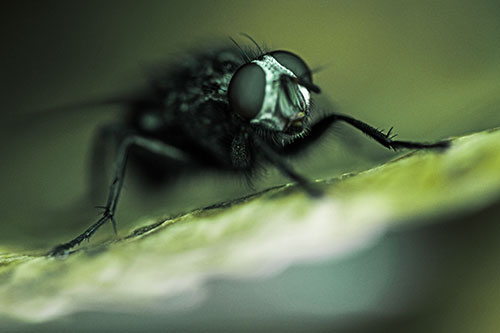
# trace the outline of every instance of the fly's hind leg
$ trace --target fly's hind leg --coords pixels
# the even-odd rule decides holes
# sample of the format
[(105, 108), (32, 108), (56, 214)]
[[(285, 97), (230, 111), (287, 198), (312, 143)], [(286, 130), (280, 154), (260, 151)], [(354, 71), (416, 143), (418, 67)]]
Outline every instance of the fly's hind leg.
[(50, 251), (48, 255), (60, 257), (68, 255), (74, 247), (80, 244), (83, 240), (88, 239), (103, 225), (110, 220), (116, 233), (116, 223), (114, 217), (118, 201), (124, 178), (128, 153), (131, 147), (137, 147), (171, 159), (187, 163), (191, 162), (189, 156), (181, 150), (175, 147), (154, 139), (138, 135), (128, 135), (123, 137), (119, 146), (114, 168), (113, 178), (111, 182), (106, 205), (104, 207), (104, 211), (100, 219), (89, 227), (82, 233), (70, 241), (66, 243), (57, 246)]

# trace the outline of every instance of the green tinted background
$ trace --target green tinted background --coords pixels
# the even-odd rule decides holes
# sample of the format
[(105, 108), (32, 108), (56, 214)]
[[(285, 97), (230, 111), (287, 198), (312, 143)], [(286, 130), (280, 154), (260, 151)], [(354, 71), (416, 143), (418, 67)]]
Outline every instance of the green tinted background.
[[(2, 43), (0, 56), (1, 132), (0, 152), (3, 160), (0, 167), (2, 226), (0, 244), (21, 250), (46, 247), (70, 236), (87, 225), (96, 215), (89, 202), (82, 203), (88, 183), (86, 173), (91, 140), (96, 126), (117, 116), (114, 107), (30, 117), (25, 121), (22, 115), (38, 115), (40, 110), (109, 95), (144, 83), (144, 70), (151, 64), (177, 61), (190, 49), (214, 47), (231, 36), (243, 43), (248, 43), (239, 33), (247, 33), (271, 49), (286, 49), (301, 55), (312, 68), (322, 68), (315, 75), (315, 81), (324, 91), (318, 102), (319, 107), (348, 114), (381, 128), (394, 126), (401, 139), (430, 140), (467, 133), (500, 125), (500, 3), (496, 1), (445, 0), (441, 1), (144, 1), (89, 1), (83, 2), (49, 1), (22, 1), (3, 6), (0, 14)], [(251, 192), (242, 182), (210, 174), (203, 177), (190, 178), (159, 194), (137, 190), (131, 182), (125, 189), (117, 216), (124, 229), (144, 214), (154, 214), (152, 210), (168, 213), (197, 207)], [(328, 137), (296, 164), (297, 169), (315, 178), (367, 168), (393, 156), (368, 140), (352, 131), (339, 128), (338, 134)], [(257, 189), (287, 181), (271, 172), (256, 184)]]

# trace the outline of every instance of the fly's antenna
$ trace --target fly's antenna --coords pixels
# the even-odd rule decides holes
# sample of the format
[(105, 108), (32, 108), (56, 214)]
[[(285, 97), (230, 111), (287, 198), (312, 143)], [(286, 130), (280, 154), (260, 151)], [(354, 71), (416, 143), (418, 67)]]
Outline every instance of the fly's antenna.
[(239, 34), (245, 37), (251, 41), (257, 48), (259, 51), (261, 55), (265, 53), (263, 51), (262, 49), (258, 43), (249, 35), (245, 33), (241, 33)]
[(327, 67), (323, 65), (313, 68), (310, 70), (311, 74), (317, 73), (325, 69)]
[(321, 67), (316, 67), (311, 70), (307, 73), (307, 72), (299, 76), (297, 76), (298, 83), (304, 86), (313, 92), (319, 94), (322, 90), (316, 85), (311, 82), (306, 81), (306, 75), (316, 73), (324, 69), (324, 66), (319, 66)]
[(298, 77), (298, 83), (303, 86), (307, 88), (311, 91), (318, 94), (321, 92), (321, 89), (316, 85), (312, 83), (307, 81), (300, 77)]
[[(321, 90), (318, 86), (307, 80), (306, 76), (313, 73), (312, 69), (310, 72), (303, 73), (302, 75), (296, 77), (296, 79), (298, 82), (298, 83), (307, 88), (313, 92), (318, 94), (322, 91)], [(318, 70), (316, 69), (313, 71), (315, 72)]]
[(241, 47), (233, 38), (229, 36), (229, 38), (233, 43), (238, 48), (243, 59), (246, 60), (247, 63), (251, 62), (251, 60)]

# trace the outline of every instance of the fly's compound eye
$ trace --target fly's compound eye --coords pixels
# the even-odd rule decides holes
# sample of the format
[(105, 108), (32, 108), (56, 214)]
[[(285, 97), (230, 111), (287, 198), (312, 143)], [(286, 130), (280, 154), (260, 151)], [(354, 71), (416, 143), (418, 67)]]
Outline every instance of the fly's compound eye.
[(296, 76), (305, 80), (312, 83), (312, 75), (310, 70), (306, 63), (298, 56), (290, 52), (286, 51), (274, 51), (268, 54), (272, 56), (272, 57), (276, 59), (280, 64), (288, 69), (293, 72)]
[(251, 119), (258, 115), (263, 103), (265, 94), (266, 81), (264, 72), (257, 64), (246, 64), (236, 71), (231, 80), (228, 90), (228, 97), (231, 108), (238, 114), (245, 119)]
[(296, 75), (299, 80), (299, 83), (315, 93), (319, 93), (320, 91), (319, 87), (313, 84), (312, 77), (312, 73), (310, 69), (304, 61), (298, 56), (288, 51), (279, 50), (268, 53), (282, 65), (291, 71)]

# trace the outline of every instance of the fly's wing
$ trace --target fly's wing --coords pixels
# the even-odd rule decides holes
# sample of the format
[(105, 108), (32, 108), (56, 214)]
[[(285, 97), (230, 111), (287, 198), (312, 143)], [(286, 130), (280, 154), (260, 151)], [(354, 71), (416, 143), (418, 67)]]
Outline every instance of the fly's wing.
[(50, 122), (62, 117), (66, 117), (76, 111), (92, 112), (97, 110), (102, 113), (104, 107), (111, 107), (116, 106), (120, 107), (120, 110), (127, 111), (135, 105), (148, 103), (154, 97), (150, 90), (143, 88), (136, 88), (127, 92), (119, 93), (109, 97), (91, 98), (85, 101), (52, 107), (23, 114), (17, 116), (13, 119), (8, 120), (13, 126), (22, 128), (31, 124), (38, 124), (44, 122)]

